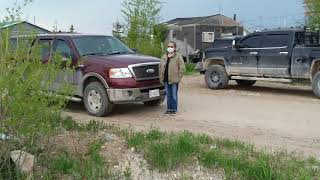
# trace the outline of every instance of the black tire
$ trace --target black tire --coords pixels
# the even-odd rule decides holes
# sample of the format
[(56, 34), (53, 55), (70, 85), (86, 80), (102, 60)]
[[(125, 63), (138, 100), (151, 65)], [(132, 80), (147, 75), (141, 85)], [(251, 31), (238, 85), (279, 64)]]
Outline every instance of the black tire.
[(236, 80), (237, 84), (240, 86), (246, 87), (250, 87), (254, 85), (256, 82), (257, 81), (251, 80)]
[(205, 79), (207, 86), (211, 89), (222, 89), (227, 87), (229, 81), (229, 77), (228, 76), (225, 67), (221, 65), (213, 65), (209, 67), (205, 73)]
[(319, 98), (320, 98), (320, 71), (319, 71), (314, 75), (312, 83), (312, 89), (314, 94)]
[(150, 101), (144, 102), (144, 105), (147, 106), (160, 106), (163, 102), (165, 98), (163, 95), (160, 99)]
[(89, 114), (94, 116), (101, 117), (105, 116), (111, 113), (112, 109), (113, 109), (113, 105), (109, 100), (105, 87), (99, 82), (91, 82), (85, 87), (83, 101), (84, 99), (84, 104), (86, 109)]

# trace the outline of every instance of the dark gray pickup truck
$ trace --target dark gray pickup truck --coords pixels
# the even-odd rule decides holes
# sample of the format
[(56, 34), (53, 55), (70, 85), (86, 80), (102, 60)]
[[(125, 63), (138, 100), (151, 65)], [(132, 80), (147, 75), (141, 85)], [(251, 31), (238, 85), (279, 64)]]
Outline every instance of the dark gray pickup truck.
[(208, 87), (212, 89), (220, 89), (225, 88), (228, 84), (229, 80), (235, 80), (240, 86), (253, 86), (257, 80), (277, 82), (285, 82), (289, 83), (297, 81), (307, 81), (312, 83), (312, 88), (315, 95), (320, 97), (320, 50), (319, 33), (309, 31), (305, 29), (292, 29), (282, 30), (272, 30), (253, 33), (241, 38), (235, 39), (231, 47), (221, 48), (212, 48), (204, 51), (202, 63), (205, 74), (205, 80)]

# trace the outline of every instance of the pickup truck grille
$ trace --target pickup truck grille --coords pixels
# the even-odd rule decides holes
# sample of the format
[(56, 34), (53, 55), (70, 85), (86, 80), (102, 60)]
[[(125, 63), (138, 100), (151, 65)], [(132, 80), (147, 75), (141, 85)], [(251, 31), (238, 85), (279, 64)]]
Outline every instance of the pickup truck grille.
[(144, 64), (137, 64), (129, 66), (130, 69), (134, 75), (135, 79), (138, 81), (146, 80), (150, 80), (159, 78), (159, 63), (146, 63)]

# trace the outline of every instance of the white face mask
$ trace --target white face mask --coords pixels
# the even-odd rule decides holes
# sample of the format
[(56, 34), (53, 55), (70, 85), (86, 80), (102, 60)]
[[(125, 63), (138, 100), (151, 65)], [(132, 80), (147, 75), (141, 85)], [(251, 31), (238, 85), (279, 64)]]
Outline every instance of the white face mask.
[(170, 53), (174, 53), (175, 49), (170, 47), (168, 49), (167, 47), (167, 52)]

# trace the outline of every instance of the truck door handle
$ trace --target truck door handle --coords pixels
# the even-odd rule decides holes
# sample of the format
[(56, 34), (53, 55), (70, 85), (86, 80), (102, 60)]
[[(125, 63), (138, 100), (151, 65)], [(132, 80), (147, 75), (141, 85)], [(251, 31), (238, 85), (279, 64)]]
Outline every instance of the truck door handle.
[(255, 56), (259, 55), (258, 54), (258, 52), (250, 52), (250, 55)]
[(288, 52), (282, 52), (278, 53), (281, 55), (288, 55)]

